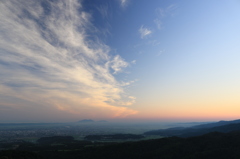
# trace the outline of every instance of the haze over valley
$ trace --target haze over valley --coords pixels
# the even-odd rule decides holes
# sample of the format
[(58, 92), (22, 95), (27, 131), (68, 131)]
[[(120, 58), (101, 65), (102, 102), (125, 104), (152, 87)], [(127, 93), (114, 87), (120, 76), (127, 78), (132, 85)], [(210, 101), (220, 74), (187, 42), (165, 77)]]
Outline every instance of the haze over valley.
[(51, 159), (100, 158), (228, 158), (239, 158), (240, 125), (240, 61), (240, 2), (236, 0), (225, 1), (221, 0), (183, 1), (171, 0), (66, 0), (0, 0), (0, 159), (25, 158)]

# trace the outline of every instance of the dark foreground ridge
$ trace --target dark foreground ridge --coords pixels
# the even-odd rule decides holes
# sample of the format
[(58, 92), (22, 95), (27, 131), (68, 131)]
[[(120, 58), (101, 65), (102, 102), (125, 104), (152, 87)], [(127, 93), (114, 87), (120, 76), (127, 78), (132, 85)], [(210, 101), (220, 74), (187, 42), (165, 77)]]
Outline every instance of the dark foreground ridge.
[(177, 159), (201, 159), (199, 158), (209, 159), (218, 158), (216, 159), (240, 158), (240, 134), (239, 130), (234, 132), (226, 133), (213, 132), (201, 136), (185, 138), (175, 137), (171, 137), (159, 139), (150, 140), (134, 142), (117, 143), (113, 144), (105, 145), (101, 146), (101, 145), (82, 146), (77, 148), (73, 146), (72, 149), (67, 150), (62, 147), (59, 149), (49, 149), (48, 145), (31, 145), (36, 150), (32, 151), (26, 150), (30, 147), (24, 146), (20, 147), (16, 150), (8, 150), (0, 151), (0, 159), (65, 159), (78, 159), (82, 158), (87, 159), (139, 159)]

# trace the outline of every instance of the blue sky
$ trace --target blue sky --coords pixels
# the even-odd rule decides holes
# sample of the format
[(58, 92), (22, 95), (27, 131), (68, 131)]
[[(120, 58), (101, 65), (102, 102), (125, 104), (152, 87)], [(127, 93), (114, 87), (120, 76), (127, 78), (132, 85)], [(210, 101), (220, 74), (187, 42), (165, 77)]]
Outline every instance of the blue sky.
[(45, 0), (37, 1), (12, 0), (0, 2), (0, 111), (0, 122), (40, 122), (73, 121), (85, 118), (115, 120), (153, 120), (164, 121), (209, 120), (232, 119), (239, 118), (240, 101), (239, 97), (240, 93), (240, 66), (239, 61), (240, 43), (240, 2), (236, 0), (227, 1), (219, 0), (188, 1), (130, 0), (84, 0), (80, 1), (74, 0), (67, 1), (61, 0)]

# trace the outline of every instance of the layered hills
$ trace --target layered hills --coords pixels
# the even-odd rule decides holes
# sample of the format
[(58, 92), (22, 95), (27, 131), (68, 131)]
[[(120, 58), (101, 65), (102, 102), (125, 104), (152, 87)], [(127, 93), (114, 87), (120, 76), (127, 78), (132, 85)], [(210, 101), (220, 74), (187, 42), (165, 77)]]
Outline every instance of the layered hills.
[[(233, 121), (222, 121), (189, 127), (178, 127), (166, 129), (162, 129), (145, 132), (144, 135), (119, 134), (115, 135), (90, 135), (85, 137), (85, 140), (76, 140), (70, 136), (64, 136), (44, 137), (37, 140), (37, 143), (27, 143), (29, 142), (17, 143), (16, 150), (6, 150), (0, 151), (0, 159), (14, 158), (15, 159), (25, 158), (38, 159), (71, 159), (86, 158), (91, 159), (100, 158), (108, 159), (112, 158), (117, 159), (131, 159), (135, 158), (142, 159), (176, 159), (174, 158), (183, 159), (209, 159), (216, 158), (220, 159), (235, 158), (240, 158), (240, 120), (235, 120)], [(129, 142), (111, 142), (117, 139), (142, 138), (149, 135), (159, 135), (164, 138), (156, 139)]]
[(203, 124), (195, 126), (184, 128), (186, 127), (175, 127), (166, 129), (162, 129), (149, 131), (144, 133), (144, 135), (159, 135), (165, 137), (175, 136), (182, 137), (188, 137), (197, 136), (212, 132), (220, 132), (225, 133), (233, 131), (237, 131), (240, 130), (240, 120), (235, 120), (231, 121), (221, 121), (213, 123)]

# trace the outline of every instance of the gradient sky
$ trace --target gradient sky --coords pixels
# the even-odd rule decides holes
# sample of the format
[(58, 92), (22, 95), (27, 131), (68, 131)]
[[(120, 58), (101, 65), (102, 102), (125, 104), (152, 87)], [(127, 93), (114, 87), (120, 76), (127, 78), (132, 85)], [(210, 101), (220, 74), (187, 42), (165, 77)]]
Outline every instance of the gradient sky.
[(240, 0), (206, 0), (196, 1), (184, 0), (180, 1), (174, 0), (41, 0), (1, 0), (0, 5), (0, 122), (61, 122), (76, 121), (82, 119), (135, 121), (139, 120), (166, 121), (227, 120), (240, 118)]

